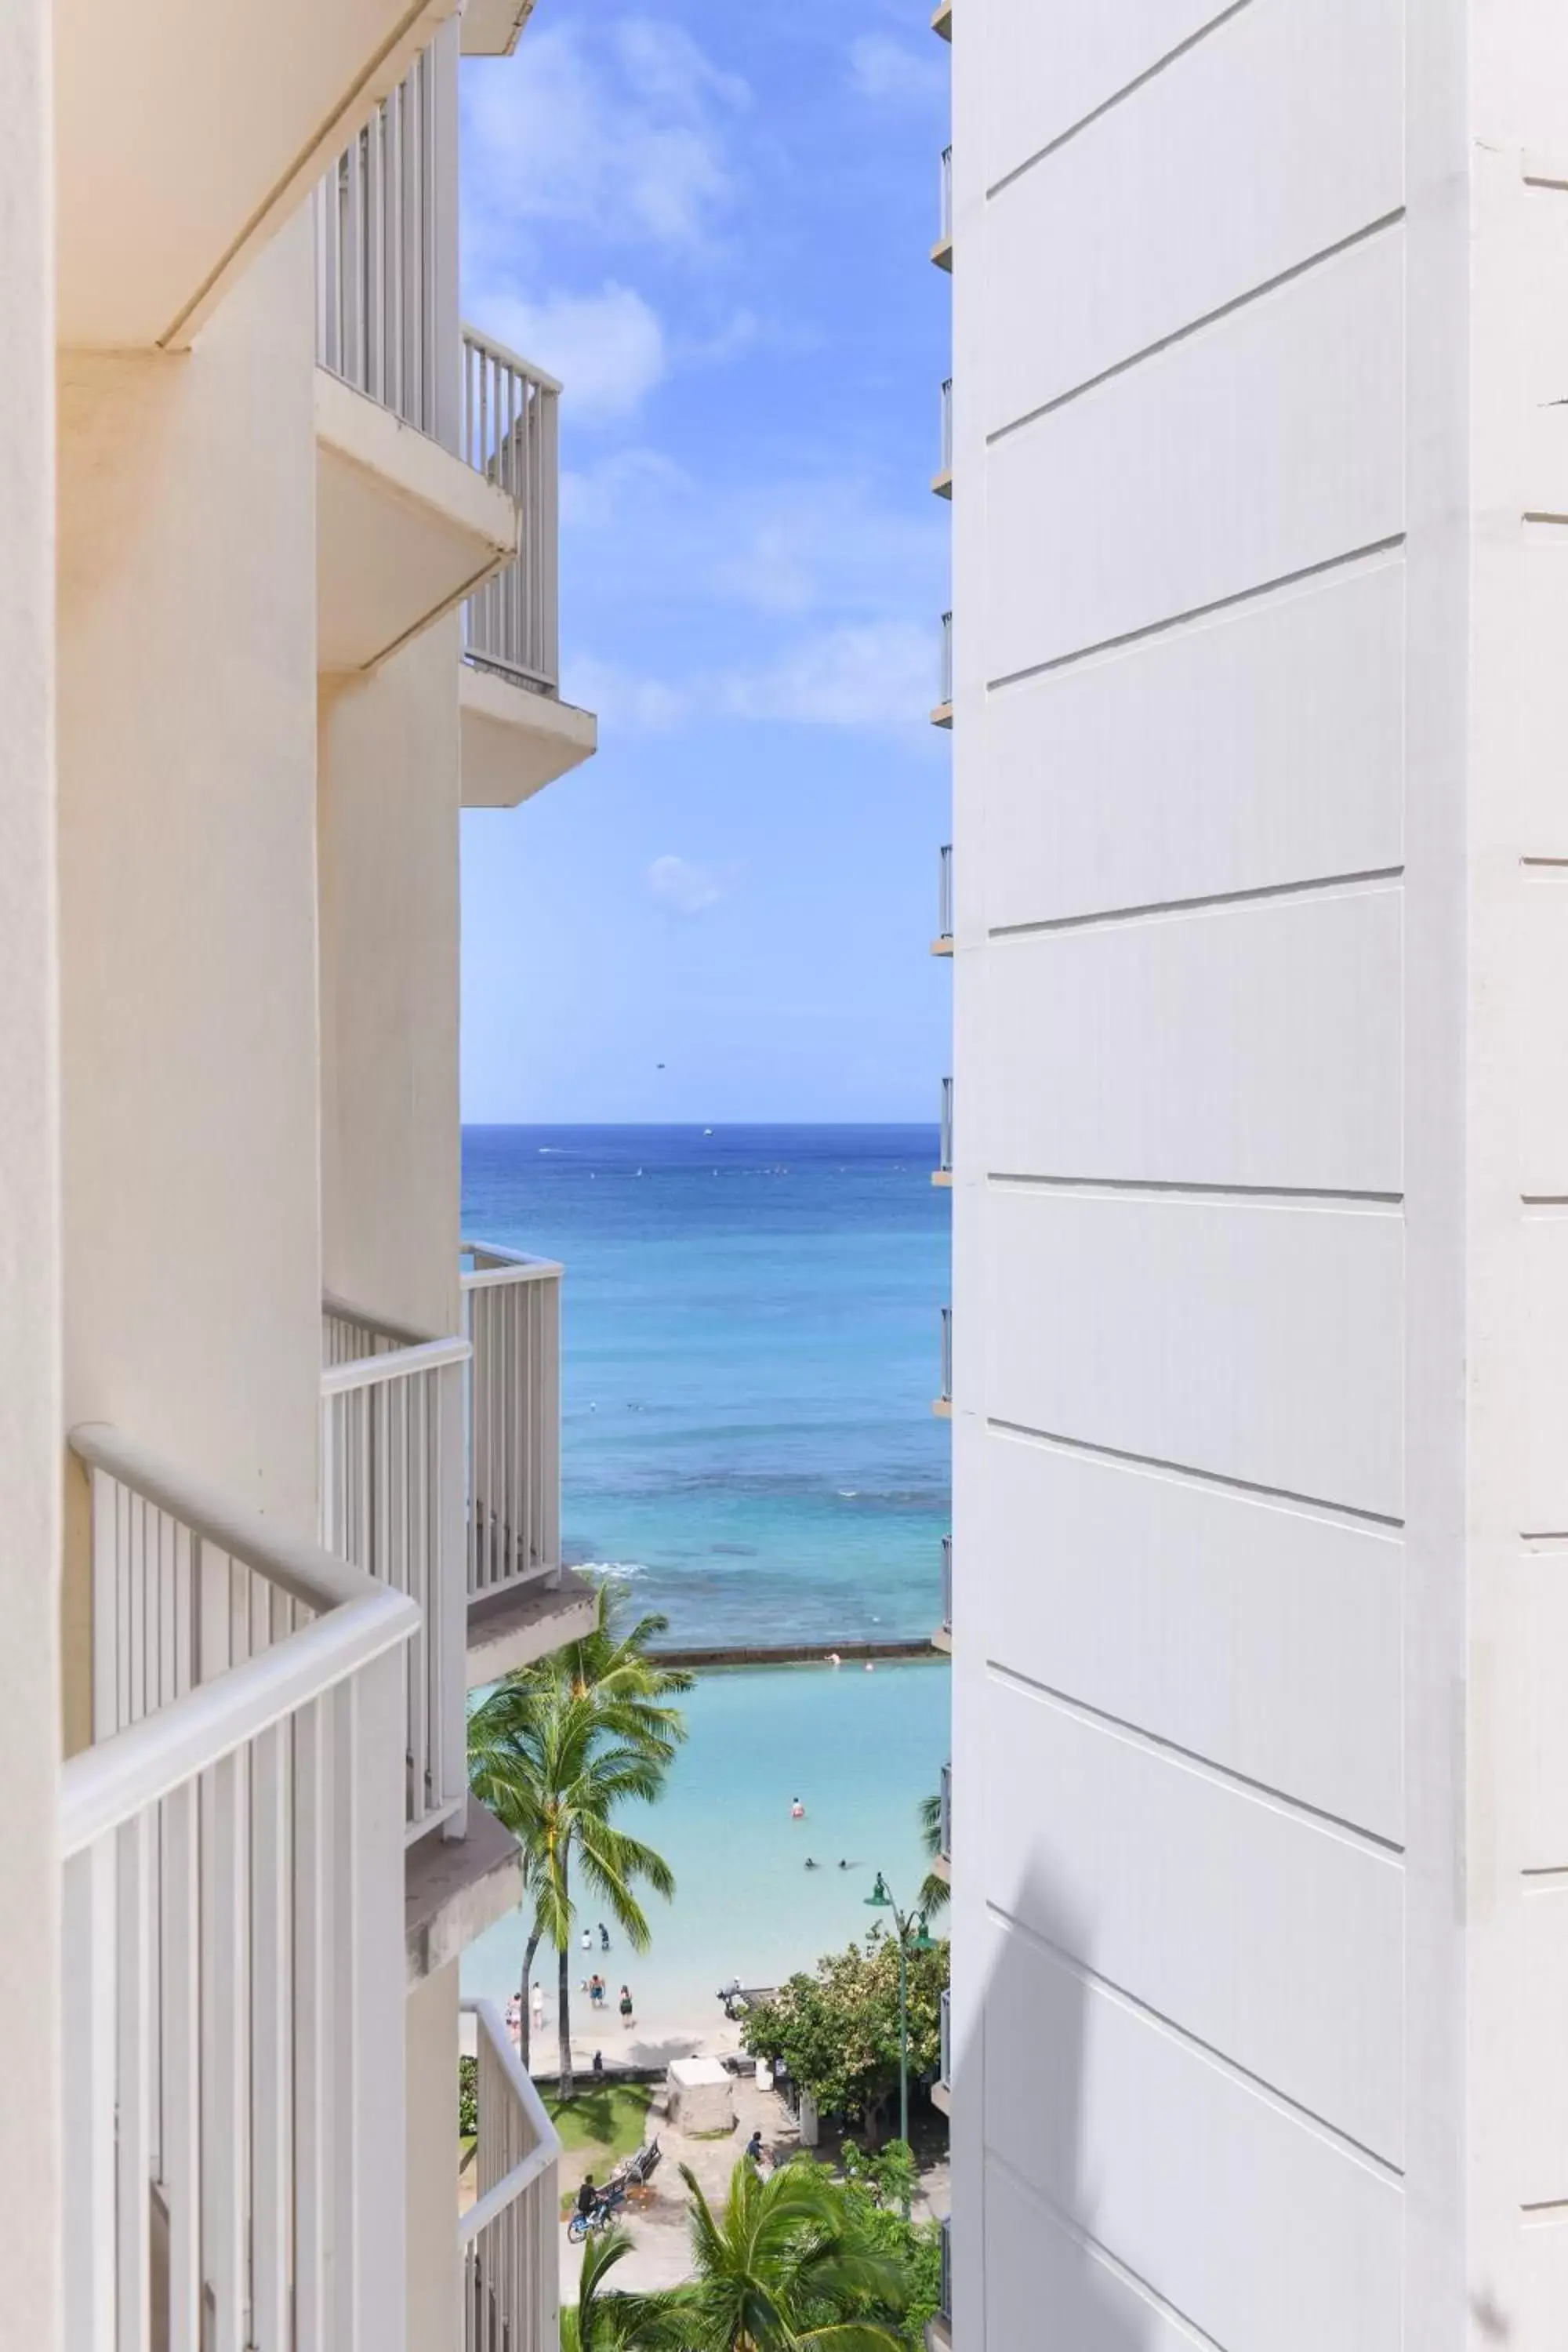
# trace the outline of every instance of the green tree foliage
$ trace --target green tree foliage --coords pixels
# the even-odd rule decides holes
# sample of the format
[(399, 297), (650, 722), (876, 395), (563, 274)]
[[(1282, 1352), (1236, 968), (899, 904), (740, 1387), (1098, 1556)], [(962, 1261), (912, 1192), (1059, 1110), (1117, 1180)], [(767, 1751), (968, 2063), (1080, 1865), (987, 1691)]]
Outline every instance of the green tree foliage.
[[(933, 1865), (942, 1852), (941, 1795), (934, 1792), (921, 1801), (919, 1808), (919, 1821), (922, 1849)], [(947, 1909), (952, 1896), (949, 1884), (938, 1874), (933, 1867), (922, 1881), (919, 1906), (929, 1921), (940, 1917)]]
[(632, 2241), (623, 2230), (614, 2229), (590, 2239), (584, 2248), (576, 2306), (563, 2308), (560, 2322), (561, 2352), (685, 2352), (686, 2336), (673, 2298), (667, 2294), (639, 2294), (605, 2291), (607, 2275), (631, 2251)]
[(666, 1621), (649, 1616), (625, 1633), (617, 1629), (623, 1593), (609, 1584), (600, 1588), (596, 1630), (580, 1643), (506, 1678), (473, 1710), (468, 1727), (470, 1787), (522, 1843), (526, 1898), (532, 1909), (521, 1992), (527, 2036), (529, 1975), (540, 1941), (550, 1943), (557, 1956), (560, 2086), (564, 2098), (574, 2093), (570, 2036), (570, 1957), (577, 1915), (573, 1885), (580, 1879), (636, 1951), (647, 1950), (651, 1934), (637, 1895), (644, 1885), (668, 1899), (674, 1892), (673, 1874), (655, 1849), (617, 1827), (615, 1817), (626, 1803), (657, 1801), (686, 1727), (668, 1696), (690, 1682), (645, 1656), (645, 1644)]
[[(784, 2061), (795, 2081), (810, 2095), (819, 2110), (856, 2120), (873, 2116), (897, 2090), (900, 2068), (899, 1950), (897, 1940), (875, 1927), (865, 1943), (819, 1959), (815, 1973), (796, 1975), (748, 2015), (742, 2032), (752, 2055)], [(940, 2062), (940, 1996), (948, 1984), (949, 1948), (944, 1940), (908, 1953), (909, 2067), (911, 2079), (934, 2072)]]
[(690, 2195), (695, 2283), (669, 2294), (668, 2305), (685, 2331), (680, 2340), (693, 2352), (900, 2352), (902, 2318), (910, 2301), (908, 2265), (901, 2253), (879, 2246), (864, 2224), (865, 2200), (856, 2202), (825, 2168), (805, 2158), (783, 2166), (765, 2178), (743, 2157), (733, 2170), (722, 2210), (715, 2213), (689, 2167), (681, 2170)]
[(912, 2153), (905, 2141), (894, 2140), (874, 2154), (847, 2141), (841, 2156), (845, 2191), (857, 2229), (868, 2245), (900, 2264), (907, 2281), (908, 2303), (901, 2315), (900, 2340), (910, 2352), (924, 2352), (925, 2325), (941, 2305), (941, 2230), (938, 2222), (919, 2223), (903, 2219), (903, 2207), (914, 2195), (919, 2180)]

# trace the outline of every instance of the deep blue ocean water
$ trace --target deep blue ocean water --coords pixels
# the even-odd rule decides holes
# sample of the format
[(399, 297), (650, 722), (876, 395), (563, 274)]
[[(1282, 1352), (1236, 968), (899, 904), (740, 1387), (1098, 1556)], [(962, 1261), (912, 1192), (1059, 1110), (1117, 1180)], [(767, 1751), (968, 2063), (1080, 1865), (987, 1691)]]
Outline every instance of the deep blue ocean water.
[(939, 1616), (941, 1538), (948, 1528), (948, 1430), (930, 1412), (938, 1380), (938, 1309), (948, 1295), (948, 1194), (931, 1186), (937, 1130), (921, 1127), (468, 1128), (463, 1132), (465, 1233), (563, 1261), (563, 1546), (569, 1562), (613, 1564), (634, 1572), (638, 1601), (669, 1615), (673, 1639), (697, 1645), (925, 1635)]

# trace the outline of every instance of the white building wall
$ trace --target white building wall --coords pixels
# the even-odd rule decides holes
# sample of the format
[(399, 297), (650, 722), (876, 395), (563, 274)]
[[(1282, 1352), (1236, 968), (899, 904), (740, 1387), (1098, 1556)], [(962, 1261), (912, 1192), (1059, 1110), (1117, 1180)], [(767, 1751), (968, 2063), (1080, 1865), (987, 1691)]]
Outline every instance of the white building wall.
[[(316, 939), (313, 316), (310, 223), (300, 214), (229, 296), (187, 355), (60, 355), (58, 634), (66, 1422), (105, 1419), (305, 1536), (316, 1533), (321, 1312)], [(84, 1544), (70, 1548), (68, 1656), (72, 1739), (84, 1738), (88, 1652)]]
[(1389, 2352), (1500, 2343), (1546, 2352), (1568, 2329), (1568, 1758), (1560, 1726), (1568, 1644), (1568, 809), (1561, 706), (1568, 583), (1568, 31), (1547, 0), (958, 0), (954, 10), (956, 1174), (954, 1192), (955, 2337), (960, 2346), (1060, 2342), (1077, 2352)]
[(57, 1166), (53, 685), (53, 352), (47, 9), (37, 0), (16, 0), (0, 16), (0, 305), (6, 321), (5, 364), (0, 382), (0, 1612), (6, 1664), (0, 1716), (0, 1883), (5, 1887), (5, 1932), (0, 1938), (0, 2016), (9, 2021), (0, 2111), (0, 2210), (6, 2215), (5, 2260), (0, 2263), (0, 2343), (51, 2351), (59, 2333), (58, 1908), (54, 1801), (58, 1754), (58, 1279)]

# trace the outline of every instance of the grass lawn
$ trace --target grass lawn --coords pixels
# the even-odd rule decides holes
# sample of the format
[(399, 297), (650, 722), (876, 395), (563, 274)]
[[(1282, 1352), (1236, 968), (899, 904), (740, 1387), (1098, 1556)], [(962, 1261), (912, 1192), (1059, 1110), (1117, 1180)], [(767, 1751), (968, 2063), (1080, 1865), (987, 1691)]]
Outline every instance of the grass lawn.
[(646, 2124), (654, 2086), (647, 2084), (604, 2084), (581, 2089), (575, 2099), (565, 2103), (552, 2094), (543, 2094), (543, 2102), (561, 2136), (565, 2150), (617, 2158), (634, 2152), (647, 2137)]

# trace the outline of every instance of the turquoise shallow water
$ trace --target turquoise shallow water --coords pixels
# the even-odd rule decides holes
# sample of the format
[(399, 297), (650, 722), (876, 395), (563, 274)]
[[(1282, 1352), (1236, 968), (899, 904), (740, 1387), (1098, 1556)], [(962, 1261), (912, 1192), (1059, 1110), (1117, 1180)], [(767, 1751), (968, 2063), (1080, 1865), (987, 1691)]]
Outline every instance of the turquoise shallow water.
[(948, 1527), (948, 1433), (929, 1410), (938, 1380), (938, 1309), (948, 1295), (948, 1196), (929, 1181), (938, 1151), (934, 1128), (469, 1128), (463, 1138), (466, 1230), (564, 1261), (563, 1544), (569, 1561), (615, 1563), (635, 1574), (640, 1599), (669, 1614), (673, 1639), (696, 1646), (926, 1634), (939, 1613), (941, 1538)]
[[(878, 1916), (865, 1906), (876, 1870), (885, 1871), (898, 1900), (908, 1905), (925, 1874), (915, 1811), (921, 1794), (933, 1790), (947, 1751), (948, 1668), (942, 1660), (879, 1667), (729, 1669), (702, 1675), (686, 1703), (690, 1735), (660, 1804), (630, 1811), (625, 1824), (657, 1846), (676, 1871), (676, 1902), (649, 1906), (655, 1946), (645, 1958), (628, 1955), (617, 1936), (608, 1958), (573, 1956), (574, 2027), (578, 2028), (577, 1980), (596, 1967), (615, 1990), (628, 1979), (644, 2021), (703, 2024), (720, 2019), (715, 1989), (737, 1976), (745, 1983), (773, 1982), (866, 1932)], [(470, 1948), (462, 1963), (463, 1990), (504, 2000), (518, 1984), (525, 1927), (521, 1915), (499, 1924)], [(546, 2026), (554, 2029), (553, 1956), (535, 1971), (547, 1994)], [(792, 1822), (789, 1804), (797, 1794), (807, 1807), (804, 1822)], [(607, 2047), (621, 2030), (613, 2015), (603, 2027)], [(829, 1867), (805, 1872), (807, 1853)]]

